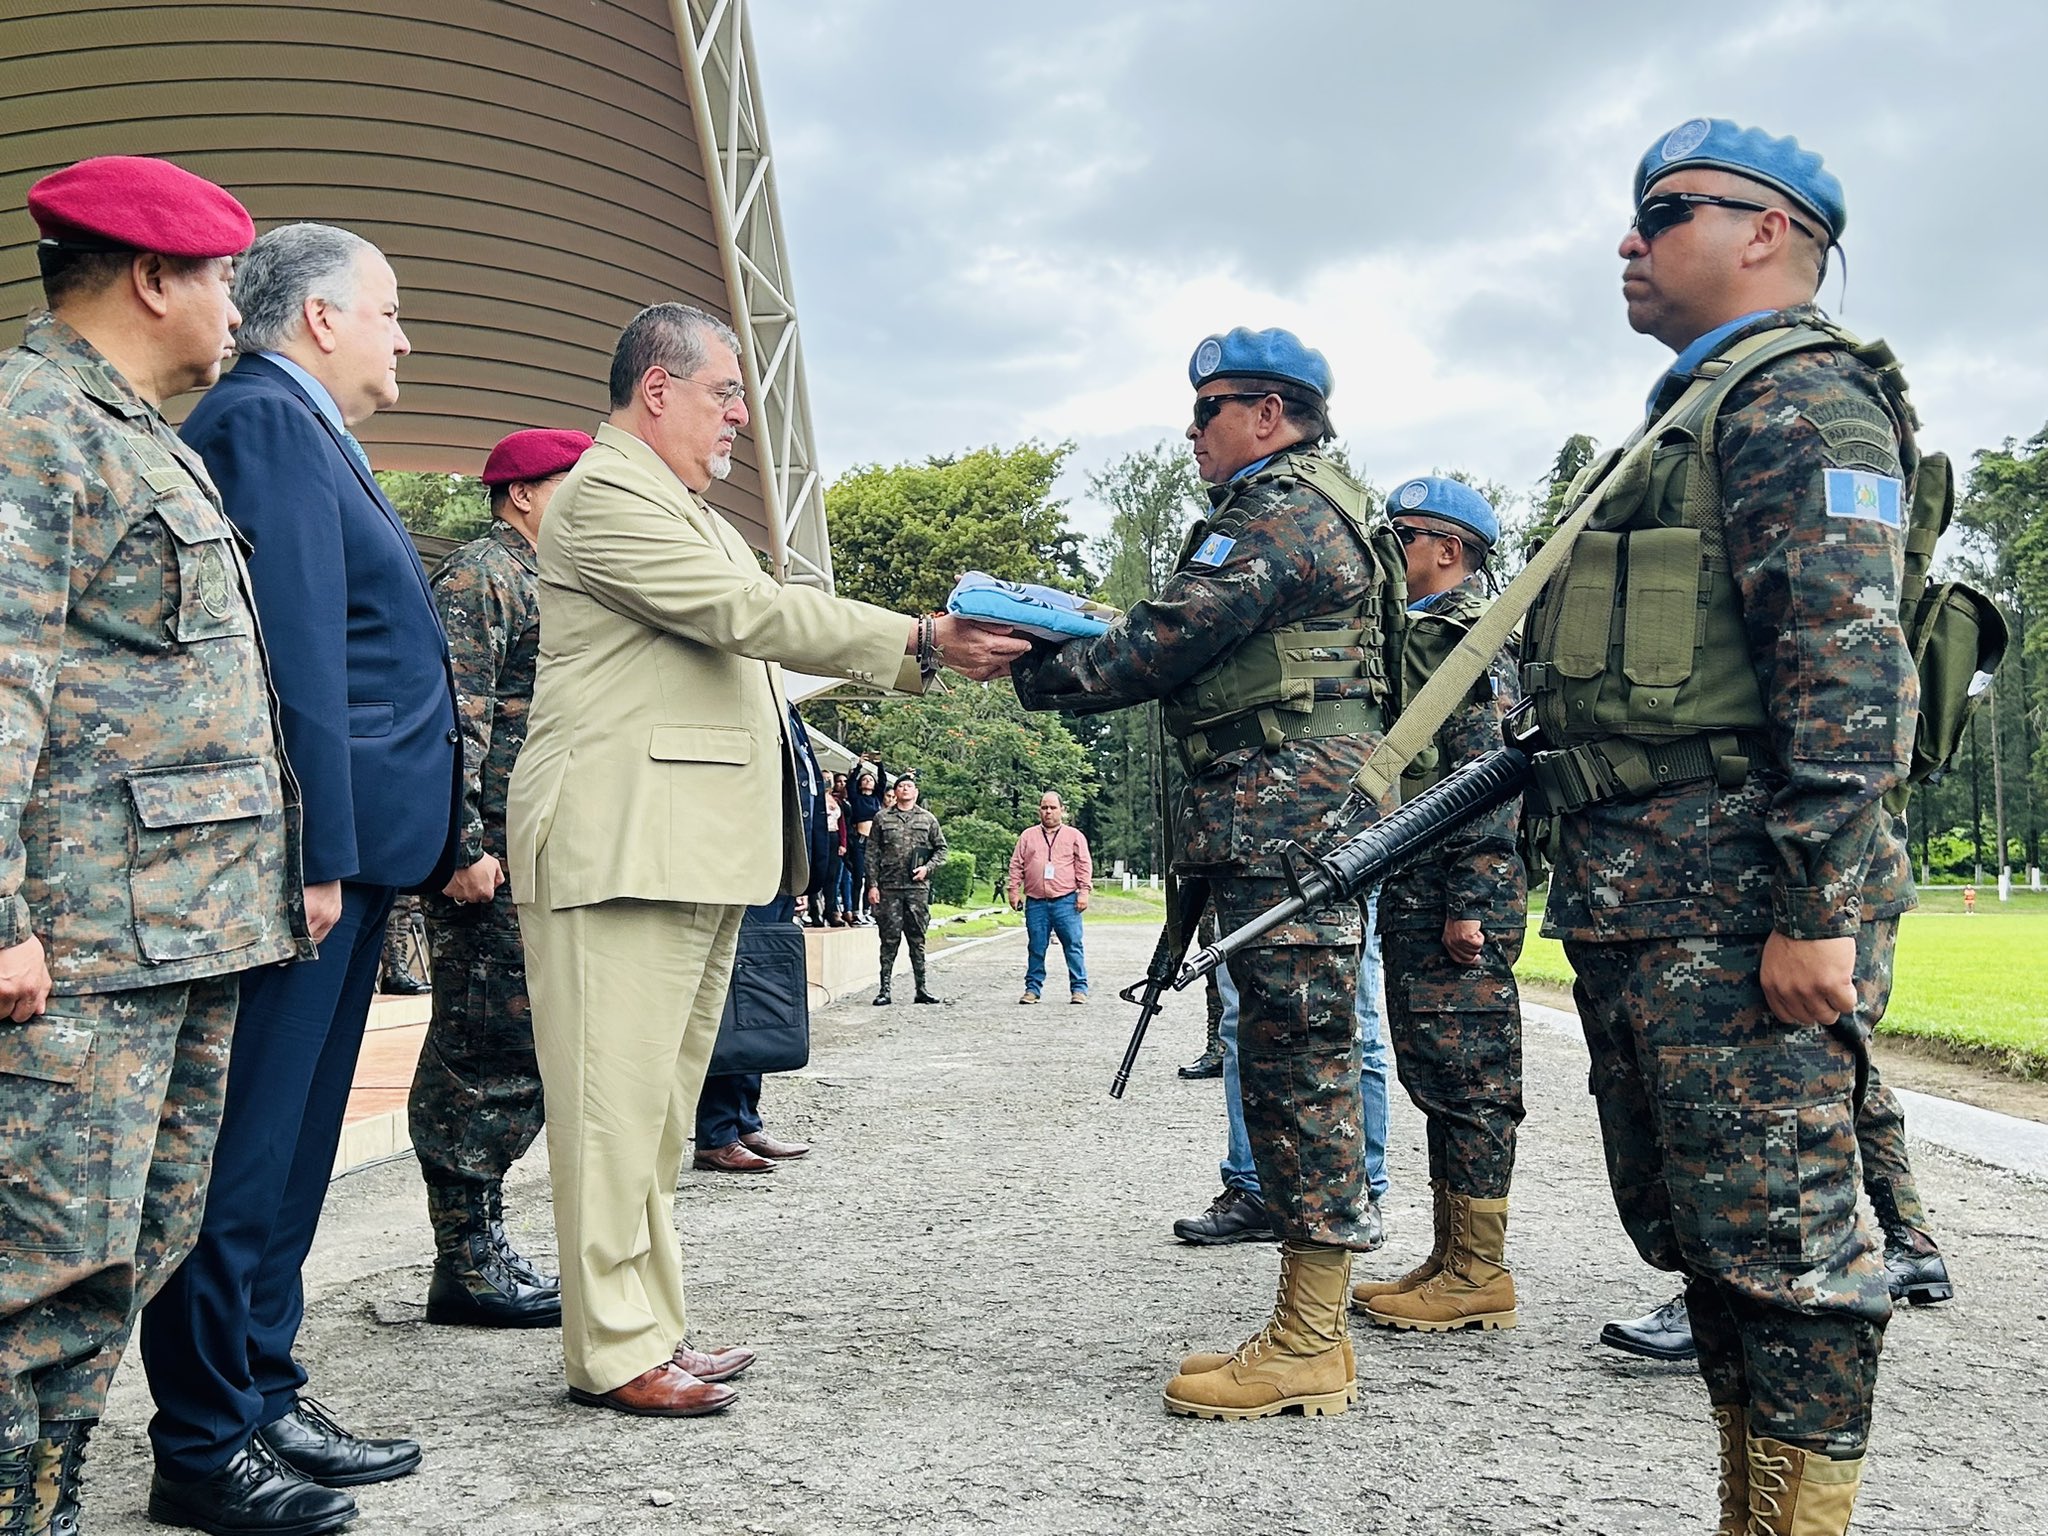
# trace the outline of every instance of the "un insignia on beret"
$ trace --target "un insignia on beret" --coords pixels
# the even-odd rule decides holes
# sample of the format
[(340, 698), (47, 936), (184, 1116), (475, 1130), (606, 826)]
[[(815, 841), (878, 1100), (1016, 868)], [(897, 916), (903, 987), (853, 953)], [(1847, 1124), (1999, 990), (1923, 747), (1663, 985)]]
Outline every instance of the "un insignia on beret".
[(1398, 494), (1398, 505), (1405, 510), (1411, 510), (1422, 505), (1427, 498), (1428, 487), (1422, 481), (1414, 481), (1403, 487)]
[(1697, 149), (1707, 138), (1711, 130), (1711, 122), (1703, 117), (1687, 121), (1673, 129), (1664, 140), (1660, 152), (1662, 160), (1667, 163), (1679, 159)]
[(1222, 345), (1218, 338), (1211, 337), (1201, 343), (1196, 353), (1195, 364), (1197, 373), (1205, 377), (1211, 374), (1220, 366), (1222, 359)]

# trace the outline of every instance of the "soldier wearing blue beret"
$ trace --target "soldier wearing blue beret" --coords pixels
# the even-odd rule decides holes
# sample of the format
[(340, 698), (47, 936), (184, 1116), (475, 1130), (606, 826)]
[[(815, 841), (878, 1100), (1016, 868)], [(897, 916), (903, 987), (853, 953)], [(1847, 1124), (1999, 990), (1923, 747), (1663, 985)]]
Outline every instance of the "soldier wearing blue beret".
[[(1158, 700), (1189, 777), (1177, 818), (1175, 870), (1181, 882), (1204, 881), (1220, 927), (1233, 929), (1287, 894), (1281, 851), (1292, 841), (1319, 846), (1381, 813), (1349, 786), (1387, 724), (1396, 695), (1402, 608), (1401, 547), (1363, 489), (1318, 447), (1330, 436), (1328, 363), (1288, 331), (1238, 329), (1202, 340), (1189, 363), (1195, 394), (1188, 438), (1209, 493), (1210, 515), (1191, 530), (1176, 569), (1156, 598), (1137, 605), (1101, 636), (1038, 649), (1012, 672), (1025, 706), (1082, 713)], [(1270, 1322), (1233, 1352), (1190, 1355), (1165, 1389), (1170, 1412), (1222, 1419), (1341, 1412), (1358, 1394), (1345, 1313), (1351, 1254), (1378, 1246), (1382, 1230), (1365, 1181), (1355, 996), (1362, 913), (1352, 902), (1278, 928), (1230, 964), (1240, 998), (1239, 1053), (1243, 1112), (1262, 1195), (1283, 1248), (1279, 1294)]]
[(1542, 801), (1557, 822), (1544, 932), (1562, 939), (1573, 966), (1614, 1192), (1625, 1226), (1649, 1263), (1682, 1275), (1720, 1447), (1720, 1531), (1825, 1536), (1846, 1531), (1862, 1472), (1880, 1346), (1890, 1310), (1885, 1271), (1858, 1214), (1856, 1116), (1867, 1079), (1867, 1040), (1888, 996), (1897, 916), (1914, 903), (1906, 849), (1884, 800), (1905, 779), (1914, 726), (1914, 666), (1897, 618), (1904, 516), (1919, 461), (1910, 408), (1889, 349), (1857, 340), (1815, 307), (1827, 252), (1847, 222), (1842, 184), (1796, 141), (1700, 117), (1660, 135), (1635, 171), (1636, 211), (1618, 249), (1628, 322), (1677, 354), (1650, 393), (1645, 426), (1578, 481), (1569, 510), (1598, 494), (1599, 514), (1526, 619), (1523, 684), (1554, 751), (1537, 759)]
[[(1516, 846), (1516, 810), (1512, 804), (1467, 827), (1420, 863), (1385, 882), (1376, 903), (1387, 985), (1389, 1031), (1402, 1085), (1424, 1116), (1435, 1236), (1428, 1255), (1399, 1279), (1361, 1283), (1352, 1290), (1352, 1306), (1376, 1325), (1429, 1332), (1516, 1327), (1518, 1316), (1514, 1278), (1506, 1262), (1507, 1217), (1517, 1130), (1523, 1115), (1519, 996), (1513, 969), (1525, 939), (1527, 880)], [(1482, 572), (1501, 529), (1488, 498), (1454, 479), (1423, 475), (1401, 483), (1387, 497), (1387, 512), (1405, 550), (1409, 622), (1404, 648), (1405, 697), (1412, 698), (1457, 648), (1489, 605)], [(1492, 676), (1482, 678), (1436, 730), (1431, 753), (1402, 776), (1403, 798), (1422, 792), (1454, 768), (1503, 746), (1502, 707), (1514, 698), (1510, 656), (1502, 654)]]

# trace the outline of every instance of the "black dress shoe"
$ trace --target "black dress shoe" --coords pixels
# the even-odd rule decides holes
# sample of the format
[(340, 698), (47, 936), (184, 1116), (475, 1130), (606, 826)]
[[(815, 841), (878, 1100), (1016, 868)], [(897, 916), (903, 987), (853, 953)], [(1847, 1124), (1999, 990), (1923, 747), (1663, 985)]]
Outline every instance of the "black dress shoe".
[(1247, 1242), (1269, 1242), (1277, 1240), (1278, 1235), (1272, 1225), (1270, 1215), (1259, 1196), (1243, 1190), (1225, 1187), (1202, 1216), (1174, 1221), (1172, 1231), (1183, 1242), (1204, 1246), (1213, 1246)]
[(1674, 1362), (1691, 1361), (1697, 1355), (1685, 1294), (1681, 1293), (1648, 1315), (1636, 1319), (1610, 1321), (1602, 1327), (1600, 1342), (1621, 1351), (1657, 1360)]
[(257, 1435), (284, 1464), (317, 1483), (333, 1488), (370, 1484), (409, 1475), (420, 1465), (422, 1453), (419, 1443), (407, 1438), (366, 1439), (349, 1434), (323, 1407), (310, 1398), (298, 1396), (291, 1411), (259, 1429)]
[(357, 1517), (358, 1507), (349, 1495), (321, 1486), (279, 1461), (260, 1434), (211, 1476), (194, 1482), (174, 1482), (159, 1471), (152, 1476), (147, 1515), (157, 1523), (206, 1531), (213, 1536), (319, 1536), (342, 1529)]
[(1193, 1080), (1210, 1079), (1220, 1077), (1223, 1071), (1222, 1053), (1205, 1051), (1200, 1057), (1178, 1068), (1178, 1074), (1181, 1078)]
[(1890, 1294), (1894, 1301), (1906, 1301), (1916, 1306), (1933, 1304), (1953, 1299), (1954, 1289), (1941, 1254), (1929, 1244), (1929, 1251), (1921, 1252), (1911, 1247), (1887, 1241), (1884, 1260)]

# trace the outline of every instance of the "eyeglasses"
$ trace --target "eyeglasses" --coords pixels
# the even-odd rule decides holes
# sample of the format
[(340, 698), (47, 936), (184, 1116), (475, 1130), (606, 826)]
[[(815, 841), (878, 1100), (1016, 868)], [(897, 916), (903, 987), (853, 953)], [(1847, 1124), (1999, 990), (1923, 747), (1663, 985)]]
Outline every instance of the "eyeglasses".
[(1193, 428), (1196, 433), (1204, 432), (1219, 415), (1224, 403), (1231, 401), (1259, 401), (1265, 399), (1271, 391), (1220, 393), (1196, 397), (1193, 407)]
[(687, 376), (670, 374), (669, 376), (707, 390), (725, 407), (745, 399), (746, 385), (739, 381), (730, 381), (719, 384), (712, 384)]
[[(1670, 192), (1648, 196), (1636, 208), (1631, 224), (1646, 242), (1651, 242), (1670, 229), (1693, 218), (1696, 206), (1712, 206), (1752, 212), (1781, 211), (1751, 201), (1700, 193)], [(1806, 224), (1787, 213), (1788, 223), (1811, 239), (1819, 238)]]
[(1459, 535), (1407, 524), (1393, 523), (1392, 527), (1401, 544), (1406, 547), (1419, 537), (1429, 537), (1439, 539), (1459, 538)]

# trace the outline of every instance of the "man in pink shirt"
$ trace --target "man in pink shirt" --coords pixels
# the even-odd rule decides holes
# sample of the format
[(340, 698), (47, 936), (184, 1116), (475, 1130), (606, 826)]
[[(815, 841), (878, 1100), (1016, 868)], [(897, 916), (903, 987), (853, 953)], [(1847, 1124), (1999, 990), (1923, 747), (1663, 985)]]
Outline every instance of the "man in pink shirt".
[(1009, 864), (1008, 893), (1011, 906), (1025, 910), (1029, 950), (1025, 987), (1019, 1004), (1038, 1004), (1045, 974), (1049, 938), (1056, 933), (1068, 968), (1071, 1004), (1086, 1003), (1088, 987), (1083, 950), (1081, 912), (1085, 912), (1092, 894), (1092, 865), (1086, 839), (1077, 829), (1065, 826), (1062, 797), (1049, 789), (1041, 797), (1038, 824), (1021, 834)]

